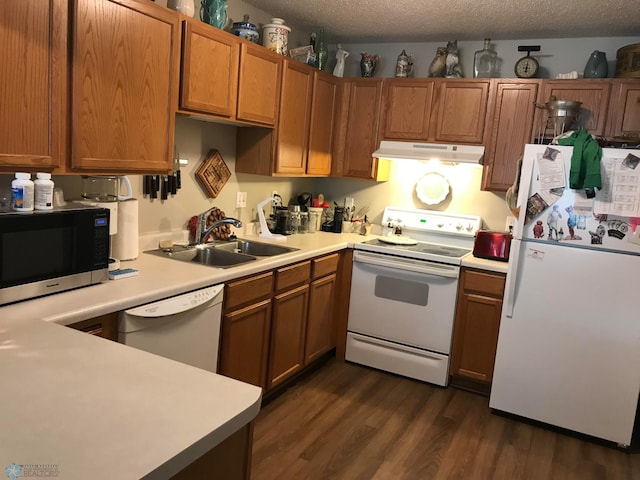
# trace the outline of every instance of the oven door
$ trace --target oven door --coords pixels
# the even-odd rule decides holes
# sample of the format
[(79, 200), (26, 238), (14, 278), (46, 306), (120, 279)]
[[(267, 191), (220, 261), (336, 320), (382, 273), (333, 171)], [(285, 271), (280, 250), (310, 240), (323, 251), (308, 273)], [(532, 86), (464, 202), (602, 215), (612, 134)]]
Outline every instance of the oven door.
[(460, 267), (386, 255), (355, 251), (354, 257), (348, 326), (348, 331), (446, 355), (450, 352)]

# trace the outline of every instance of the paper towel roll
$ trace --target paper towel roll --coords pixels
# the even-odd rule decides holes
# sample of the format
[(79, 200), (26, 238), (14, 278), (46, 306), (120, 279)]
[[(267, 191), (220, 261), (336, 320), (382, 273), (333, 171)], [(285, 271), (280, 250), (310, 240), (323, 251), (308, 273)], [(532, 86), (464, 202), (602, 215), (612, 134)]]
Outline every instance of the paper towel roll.
[(129, 199), (127, 200), (118, 202), (117, 233), (113, 238), (111, 246), (112, 251), (111, 256), (120, 260), (132, 260), (138, 257), (138, 239), (139, 235), (138, 226), (138, 199)]

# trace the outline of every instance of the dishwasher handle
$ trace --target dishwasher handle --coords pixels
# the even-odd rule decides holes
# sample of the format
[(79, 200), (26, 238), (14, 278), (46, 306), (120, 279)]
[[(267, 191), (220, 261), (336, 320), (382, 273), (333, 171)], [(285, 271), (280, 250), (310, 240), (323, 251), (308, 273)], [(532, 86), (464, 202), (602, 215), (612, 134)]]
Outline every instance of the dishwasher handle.
[(355, 251), (353, 258), (354, 262), (366, 263), (371, 265), (390, 268), (403, 270), (411, 272), (450, 278), (459, 278), (459, 268), (455, 266), (445, 265), (429, 262), (398, 257), (392, 257), (384, 255), (372, 254)]
[(152, 303), (136, 307), (125, 311), (125, 315), (147, 318), (156, 318), (174, 315), (190, 311), (207, 304), (215, 305), (222, 303), (222, 292), (224, 288), (223, 284), (216, 285)]

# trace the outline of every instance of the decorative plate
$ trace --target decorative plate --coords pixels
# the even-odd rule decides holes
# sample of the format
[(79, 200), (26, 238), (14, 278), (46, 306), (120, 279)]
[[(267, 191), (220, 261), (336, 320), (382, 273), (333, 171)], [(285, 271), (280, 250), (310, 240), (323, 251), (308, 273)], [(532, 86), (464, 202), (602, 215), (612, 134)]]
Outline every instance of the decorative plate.
[(450, 185), (447, 179), (439, 173), (431, 172), (420, 178), (416, 184), (416, 193), (420, 201), (428, 205), (435, 205), (440, 203), (445, 200), (449, 193), (450, 189)]

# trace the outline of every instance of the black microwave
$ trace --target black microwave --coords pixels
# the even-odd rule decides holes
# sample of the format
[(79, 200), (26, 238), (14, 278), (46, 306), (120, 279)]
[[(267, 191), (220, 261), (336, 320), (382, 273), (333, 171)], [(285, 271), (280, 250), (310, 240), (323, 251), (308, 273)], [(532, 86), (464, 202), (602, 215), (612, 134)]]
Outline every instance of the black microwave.
[(109, 210), (104, 208), (80, 207), (68, 207), (48, 211), (25, 213), (0, 213), (0, 305), (99, 283), (108, 279), (109, 246)]

